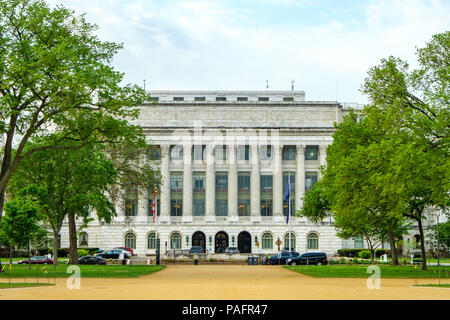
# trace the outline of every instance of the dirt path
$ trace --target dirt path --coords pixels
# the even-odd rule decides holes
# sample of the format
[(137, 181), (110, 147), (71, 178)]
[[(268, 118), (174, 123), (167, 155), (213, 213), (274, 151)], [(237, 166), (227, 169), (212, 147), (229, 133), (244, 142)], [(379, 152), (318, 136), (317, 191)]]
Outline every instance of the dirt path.
[[(297, 299), (443, 299), (450, 300), (450, 289), (438, 288), (421, 288), (413, 287), (415, 280), (411, 279), (381, 279), (381, 290), (369, 290), (366, 285), (366, 279), (337, 279), (333, 278), (323, 279), (309, 277), (290, 271), (278, 266), (217, 265), (172, 265), (159, 272), (138, 278), (126, 279), (105, 279), (81, 278), (81, 290), (69, 290), (66, 286), (66, 279), (57, 279), (57, 285), (53, 287), (44, 287), (20, 289), (0, 289), (0, 299), (106, 299), (195, 300), (200, 299), (211, 300), (252, 300), (279, 299), (284, 300)], [(436, 283), (436, 280), (420, 279), (419, 284)], [(15, 279), (14, 282), (22, 282), (22, 279)]]

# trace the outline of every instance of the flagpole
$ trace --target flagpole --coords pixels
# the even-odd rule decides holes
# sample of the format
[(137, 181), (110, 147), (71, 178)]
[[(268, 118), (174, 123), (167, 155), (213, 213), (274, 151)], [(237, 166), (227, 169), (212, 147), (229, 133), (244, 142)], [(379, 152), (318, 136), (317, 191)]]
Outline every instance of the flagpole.
[(288, 212), (289, 216), (288, 223), (289, 241), (289, 252), (291, 252), (291, 230), (290, 226), (291, 220), (291, 208), (290, 191), (290, 170), (288, 173), (288, 182), (289, 190), (288, 207)]

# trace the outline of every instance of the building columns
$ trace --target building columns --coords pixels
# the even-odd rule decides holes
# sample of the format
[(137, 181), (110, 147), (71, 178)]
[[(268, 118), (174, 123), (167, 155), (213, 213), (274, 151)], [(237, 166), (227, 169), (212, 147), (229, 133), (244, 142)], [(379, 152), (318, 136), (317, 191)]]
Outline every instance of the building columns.
[(192, 158), (192, 144), (184, 144), (183, 147), (183, 157), (184, 161), (183, 162), (184, 166), (183, 173), (183, 213), (182, 222), (190, 222), (194, 219), (192, 218), (193, 214), (193, 187)]
[(228, 161), (229, 165), (228, 174), (228, 214), (229, 218), (233, 221), (237, 221), (238, 213), (238, 178), (236, 160), (236, 147), (233, 143), (228, 146)]
[(251, 168), (250, 191), (251, 195), (250, 208), (251, 216), (260, 216), (260, 208), (261, 204), (260, 197), (260, 174), (259, 151), (258, 146), (256, 143), (251, 145)]
[(273, 164), (274, 162), (273, 179), (273, 213), (274, 217), (283, 217), (283, 182), (282, 159), (282, 153), (283, 145), (273, 145), (274, 153), (274, 157)]
[(165, 222), (169, 222), (170, 210), (170, 170), (169, 166), (170, 162), (170, 145), (162, 145), (161, 148), (162, 153), (161, 156), (162, 158), (161, 163), (161, 167), (162, 181), (163, 179), (161, 190), (161, 207), (159, 221), (163, 223)]
[(206, 164), (207, 166), (206, 170), (206, 174), (205, 205), (205, 221), (215, 221), (215, 173), (214, 160), (215, 162), (214, 155), (214, 146), (210, 144), (206, 148)]
[(297, 145), (297, 152), (296, 157), (297, 161), (296, 176), (296, 211), (300, 211), (302, 209), (303, 205), (303, 199), (305, 191), (305, 146), (303, 145)]

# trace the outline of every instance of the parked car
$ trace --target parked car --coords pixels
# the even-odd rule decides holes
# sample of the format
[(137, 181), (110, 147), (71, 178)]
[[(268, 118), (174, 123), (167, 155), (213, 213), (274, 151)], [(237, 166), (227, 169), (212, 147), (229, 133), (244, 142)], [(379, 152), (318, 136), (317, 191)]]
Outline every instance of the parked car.
[(132, 257), (134, 254), (133, 249), (132, 249), (128, 247), (117, 247), (113, 249), (120, 249), (128, 251), (131, 255)]
[(53, 260), (45, 256), (34, 256), (29, 259), (21, 260), (17, 263), (19, 264), (53, 264)]
[(78, 262), (79, 264), (94, 265), (106, 265), (106, 261), (104, 258), (96, 256), (83, 256), (85, 257), (81, 257)]
[(189, 251), (189, 254), (196, 254), (205, 253), (205, 249), (204, 251), (203, 247), (199, 246), (192, 246)]
[(305, 253), (299, 256), (287, 259), (286, 264), (291, 265), (324, 265), (328, 264), (328, 259), (326, 253), (322, 252), (311, 252), (309, 253)]
[(228, 254), (239, 254), (239, 251), (237, 247), (228, 247), (225, 249), (225, 253)]
[(263, 263), (266, 264), (278, 265), (282, 265), (286, 264), (287, 259), (300, 256), (299, 255), (299, 253), (295, 252), (289, 252), (285, 251), (287, 252), (282, 252), (269, 257), (268, 259), (265, 259), (266, 261), (263, 260)]
[(112, 249), (114, 250), (109, 250), (105, 252), (97, 254), (96, 256), (99, 257), (106, 259), (119, 259), (121, 251), (122, 252), (124, 253), (124, 258), (126, 259), (131, 257), (131, 255), (128, 251), (120, 249)]

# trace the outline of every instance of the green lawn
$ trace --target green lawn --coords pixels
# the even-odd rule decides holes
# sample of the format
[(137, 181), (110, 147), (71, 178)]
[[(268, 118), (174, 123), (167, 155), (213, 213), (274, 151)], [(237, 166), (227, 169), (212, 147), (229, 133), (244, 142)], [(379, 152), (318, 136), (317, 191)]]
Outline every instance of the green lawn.
[[(2, 264), (9, 264), (9, 258), (1, 258), (0, 260)], [(70, 259), (68, 258), (58, 258), (58, 262), (60, 263), (64, 263), (68, 261)], [(19, 262), (21, 260), (26, 260), (30, 258), (26, 258), (22, 257), (24, 258), (12, 258), (12, 261), (15, 262)]]
[(0, 285), (0, 289), (17, 288), (29, 287), (44, 286), (49, 286), (54, 284), (50, 283), (9, 283), (5, 283), (1, 282)]
[[(81, 277), (108, 278), (136, 278), (142, 275), (147, 275), (162, 270), (165, 266), (145, 265), (79, 265), (81, 273)], [(44, 265), (38, 265), (39, 270), (36, 269), (36, 265), (32, 266), (32, 270), (28, 270), (28, 265), (12, 265), (11, 277), (19, 278), (26, 277), (36, 277), (37, 272), (39, 272), (39, 277), (47, 278), (47, 276), (51, 278), (56, 277), (61, 277), (63, 278), (71, 276), (74, 272), (68, 273), (67, 272), (68, 265), (57, 265), (55, 270), (54, 265), (48, 265), (46, 271), (47, 269), (48, 274), (44, 274)], [(9, 267), (6, 266), (5, 271), (0, 274), (0, 278), (9, 278)]]
[[(287, 266), (284, 268), (313, 277), (326, 278), (367, 278), (374, 273), (367, 273), (368, 265), (326, 265), (324, 266)], [(395, 266), (379, 265), (381, 274), (381, 278), (438, 278), (438, 268), (429, 266), (427, 271), (422, 271), (420, 266), (415, 267), (413, 266)], [(450, 279), (450, 267), (441, 267), (441, 279)]]

